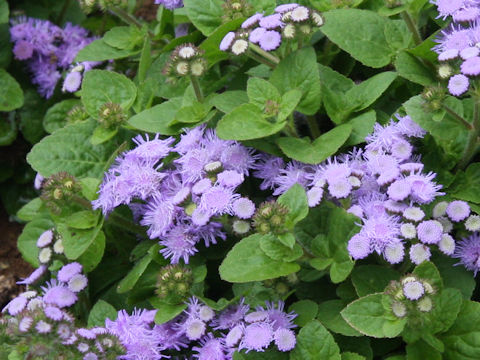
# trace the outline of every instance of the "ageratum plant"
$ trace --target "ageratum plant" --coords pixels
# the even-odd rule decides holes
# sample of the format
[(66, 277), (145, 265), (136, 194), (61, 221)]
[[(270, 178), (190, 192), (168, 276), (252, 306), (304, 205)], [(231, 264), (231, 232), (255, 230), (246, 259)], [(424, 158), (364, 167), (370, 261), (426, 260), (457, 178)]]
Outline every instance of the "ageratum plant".
[(0, 197), (11, 218), (24, 224), (17, 249), (34, 268), (29, 277), (18, 279), (18, 294), (4, 305), (0, 321), (0, 359), (188, 359), (211, 360), (274, 359), (391, 360), (442, 359), (480, 359), (480, 308), (476, 277), (480, 269), (480, 96), (477, 77), (480, 73), (480, 3), (472, 0), (304, 0), (294, 3), (271, 0), (170, 0), (140, 1), (112, 0), (0, 1), (0, 141), (6, 155), (2, 163)]

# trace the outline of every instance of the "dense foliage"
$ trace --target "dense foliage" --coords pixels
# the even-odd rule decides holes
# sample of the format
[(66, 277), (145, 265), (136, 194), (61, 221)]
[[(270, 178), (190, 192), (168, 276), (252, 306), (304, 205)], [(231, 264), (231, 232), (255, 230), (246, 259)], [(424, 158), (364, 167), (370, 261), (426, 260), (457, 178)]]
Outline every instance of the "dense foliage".
[(298, 4), (272, 0), (74, 0), (0, 1), (0, 91), (1, 199), (10, 216), (25, 224), (17, 245), (25, 260), (36, 268), (30, 276), (17, 282), (27, 289), (5, 306), (0, 322), (0, 359), (293, 359), (389, 359), (480, 359), (480, 307), (475, 277), (480, 269), (480, 106), (477, 77), (480, 73), (480, 5), (472, 0), (301, 0)]

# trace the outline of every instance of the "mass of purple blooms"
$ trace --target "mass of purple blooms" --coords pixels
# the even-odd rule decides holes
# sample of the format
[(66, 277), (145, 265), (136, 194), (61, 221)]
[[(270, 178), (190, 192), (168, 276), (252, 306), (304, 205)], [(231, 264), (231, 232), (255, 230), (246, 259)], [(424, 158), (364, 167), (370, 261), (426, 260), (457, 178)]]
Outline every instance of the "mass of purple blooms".
[(282, 38), (287, 40), (311, 34), (313, 28), (322, 26), (324, 22), (322, 15), (316, 11), (306, 7), (293, 3), (276, 6), (274, 14), (270, 15), (265, 15), (258, 12), (243, 22), (240, 29), (235, 32), (230, 32), (225, 35), (219, 46), (221, 51), (230, 51), (236, 55), (244, 54), (248, 47), (248, 42), (259, 45), (264, 51), (272, 51), (277, 49), (282, 43)]
[(155, 0), (155, 4), (159, 4), (170, 10), (172, 10), (183, 7), (183, 0)]
[(160, 325), (154, 323), (155, 314), (157, 310), (136, 310), (130, 315), (123, 310), (119, 312), (116, 321), (106, 320), (106, 328), (109, 332), (117, 336), (128, 351), (124, 359), (150, 359), (154, 360), (168, 357), (169, 351), (173, 351), (187, 348), (194, 354), (189, 359), (208, 360), (231, 360), (235, 351), (253, 351), (262, 352), (273, 344), (279, 351), (289, 351), (295, 347), (296, 341), (295, 333), (291, 329), (297, 326), (292, 322), (296, 315), (291, 312), (287, 314), (284, 310), (284, 303), (280, 300), (278, 304), (267, 303), (265, 307), (258, 307), (253, 311), (242, 301), (235, 305), (231, 305), (224, 310), (217, 313), (209, 307), (199, 302), (197, 298), (191, 297), (186, 310), (172, 320)]
[[(69, 69), (73, 63), (74, 59), (79, 51), (95, 39), (88, 36), (88, 32), (81, 27), (67, 23), (63, 29), (48, 21), (21, 16), (12, 20), (10, 31), (11, 40), (14, 44), (13, 52), (16, 59), (26, 62), (29, 70), (32, 74), (32, 82), (37, 85), (39, 93), (46, 98), (51, 98), (58, 82), (62, 77), (62, 71)], [(67, 75), (63, 87), (64, 91), (73, 92), (79, 89), (82, 78), (82, 71), (87, 71), (99, 64), (96, 62), (85, 62), (76, 66), (71, 73)]]
[[(253, 150), (246, 147), (237, 142), (221, 140), (216, 135), (214, 130), (201, 126), (186, 131), (175, 145), (175, 138), (160, 139), (158, 135), (153, 138), (137, 136), (134, 140), (138, 147), (122, 154), (116, 160), (115, 164), (108, 170), (100, 187), (98, 199), (92, 202), (94, 209), (101, 208), (105, 215), (121, 204), (129, 204), (135, 218), (139, 220), (141, 225), (148, 227), (147, 234), (152, 239), (159, 239), (162, 255), (173, 264), (178, 263), (181, 258), (187, 264), (190, 257), (197, 252), (198, 243), (203, 241), (206, 247), (220, 239), (225, 240), (226, 236), (222, 229), (221, 223), (215, 220), (224, 215), (240, 219), (250, 219), (255, 213), (255, 203), (238, 193), (237, 189), (248, 175), (258, 156), (253, 154)], [(163, 160), (170, 154), (179, 155), (173, 161), (164, 164)]]
[(448, 85), (448, 89), (451, 94), (455, 96), (459, 96), (465, 93), (470, 87), (470, 78), (480, 75), (480, 24), (479, 20), (480, 14), (480, 2), (468, 0), (430, 0), (436, 6), (439, 13), (438, 17), (445, 19), (452, 17), (453, 21), (448, 28), (442, 30), (436, 40), (437, 44), (432, 48), (438, 55), (438, 60), (444, 65), (449, 65), (448, 70), (441, 77), (449, 77)]

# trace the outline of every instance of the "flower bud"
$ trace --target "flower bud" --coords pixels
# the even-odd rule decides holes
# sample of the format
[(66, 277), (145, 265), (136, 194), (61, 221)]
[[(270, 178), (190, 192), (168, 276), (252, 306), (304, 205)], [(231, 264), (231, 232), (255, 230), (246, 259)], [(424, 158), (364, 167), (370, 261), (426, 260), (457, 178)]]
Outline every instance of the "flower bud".
[(156, 293), (160, 298), (168, 303), (175, 304), (181, 303), (183, 301), (188, 297), (193, 280), (193, 275), (191, 270), (181, 265), (177, 264), (178, 265), (168, 265), (160, 269), (157, 279), (157, 286)]
[(61, 213), (61, 206), (65, 205), (65, 201), (68, 201), (74, 195), (80, 193), (81, 187), (73, 176), (65, 172), (60, 172), (53, 175), (46, 179), (42, 185), (42, 188), (40, 197), (51, 211), (55, 213)]
[(253, 218), (254, 225), (256, 229), (260, 233), (265, 234), (271, 232), (275, 234), (280, 234), (285, 232), (284, 224), (288, 213), (288, 208), (281, 204), (275, 201), (269, 201), (261, 204), (257, 210)]
[(89, 118), (89, 114), (88, 114), (83, 106), (79, 105), (74, 107), (67, 113), (67, 115), (66, 119), (68, 123), (75, 123), (83, 121)]
[(240, 18), (248, 17), (252, 14), (253, 10), (252, 6), (248, 2), (244, 0), (227, 0), (222, 4), (223, 12), (222, 21), (225, 23)]
[(119, 104), (109, 102), (102, 105), (99, 110), (98, 122), (105, 128), (116, 128), (126, 121), (126, 116), (122, 108)]

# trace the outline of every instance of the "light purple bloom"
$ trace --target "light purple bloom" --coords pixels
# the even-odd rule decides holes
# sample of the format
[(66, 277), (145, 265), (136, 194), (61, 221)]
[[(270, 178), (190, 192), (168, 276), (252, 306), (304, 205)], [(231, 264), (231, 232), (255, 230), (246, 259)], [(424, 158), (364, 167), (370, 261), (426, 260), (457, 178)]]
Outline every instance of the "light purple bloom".
[(408, 281), (410, 282), (406, 282), (403, 286), (403, 292), (406, 298), (410, 300), (417, 300), (422, 297), (425, 291), (423, 284), (419, 281)]
[(281, 42), (281, 35), (279, 32), (272, 30), (268, 31), (266, 31), (261, 37), (259, 41), (259, 44), (262, 49), (266, 51), (270, 51), (274, 50), (280, 46)]
[(351, 257), (355, 260), (362, 259), (368, 256), (371, 252), (371, 246), (369, 238), (360, 234), (356, 234), (348, 241), (347, 249)]
[(166, 235), (162, 236), (162, 239), (159, 243), (165, 247), (159, 251), (166, 259), (170, 258), (170, 262), (174, 264), (178, 263), (181, 257), (187, 265), (189, 261), (189, 257), (194, 255), (198, 251), (195, 247), (196, 242), (198, 241), (198, 237), (194, 232), (192, 227), (185, 224), (180, 224), (173, 227)]
[(155, 196), (151, 201), (149, 201), (146, 207), (143, 218), (139, 223), (144, 226), (149, 226), (147, 233), (151, 239), (157, 238), (161, 236), (165, 235), (172, 225), (175, 213), (175, 209), (173, 204), (170, 201), (166, 200), (159, 196)]
[(480, 58), (479, 56), (475, 56), (468, 59), (463, 62), (460, 67), (461, 72), (466, 75), (475, 76), (480, 74)]
[(220, 50), (224, 51), (228, 51), (232, 43), (235, 38), (235, 33), (233, 32), (228, 32), (221, 41), (219, 46)]
[(261, 322), (256, 322), (246, 326), (244, 332), (244, 336), (241, 341), (239, 345), (239, 349), (246, 349), (247, 352), (253, 350), (262, 352), (269, 346), (273, 339), (273, 331), (272, 327), (269, 323)]
[(449, 79), (448, 86), (449, 93), (455, 96), (459, 96), (463, 94), (468, 90), (469, 86), (469, 78), (462, 74), (458, 74), (453, 76)]
[(233, 212), (235, 215), (241, 219), (248, 219), (252, 217), (255, 212), (255, 205), (250, 199), (242, 197), (234, 201), (232, 205)]
[(263, 19), (263, 14), (259, 13), (256, 13), (250, 17), (242, 23), (241, 27), (245, 29), (249, 28), (255, 25), (259, 22), (262, 17)]
[(453, 201), (447, 206), (446, 211), (447, 216), (448, 216), (452, 221), (457, 222), (464, 220), (470, 215), (470, 207), (467, 202), (458, 200), (454, 201)]
[(283, 328), (280, 328), (275, 331), (274, 336), (274, 340), (275, 344), (279, 350), (284, 352), (292, 350), (295, 347), (296, 343), (296, 339), (295, 334), (291, 330)]
[(210, 333), (200, 340), (200, 346), (196, 346), (191, 349), (196, 352), (193, 357), (198, 360), (227, 360), (225, 352), (224, 346), (221, 340), (216, 338)]
[(260, 40), (267, 31), (265, 28), (259, 27), (250, 32), (249, 41), (253, 43), (258, 44)]
[(77, 295), (66, 287), (61, 285), (57, 285), (52, 287), (46, 291), (43, 297), (43, 302), (50, 304), (55, 305), (61, 308), (65, 307), (69, 307), (73, 305), (78, 299)]
[(62, 282), (67, 283), (73, 276), (81, 273), (83, 268), (81, 264), (77, 262), (73, 262), (63, 266), (58, 272), (57, 275), (57, 279)]
[(63, 313), (61, 310), (54, 306), (46, 306), (44, 309), (45, 316), (46, 316), (50, 319), (56, 321), (60, 321), (63, 317)]
[(468, 270), (473, 271), (475, 276), (480, 269), (480, 233), (475, 233), (470, 236), (466, 238), (463, 238), (457, 245), (453, 257), (457, 258), (461, 261), (456, 265), (461, 264)]
[(183, 7), (184, 6), (183, 1), (184, 0), (155, 0), (155, 4), (159, 4), (170, 10), (172, 10)]
[(441, 223), (435, 220), (428, 220), (420, 223), (417, 227), (417, 236), (420, 241), (426, 244), (435, 244), (439, 242), (442, 238), (443, 228)]
[(284, 25), (282, 21), (281, 20), (281, 14), (272, 14), (274, 15), (269, 15), (262, 18), (259, 22), (260, 27), (264, 28), (268, 30), (278, 28), (283, 26)]
[(425, 245), (421, 243), (419, 243), (411, 246), (409, 253), (410, 258), (413, 263), (417, 265), (421, 264), (423, 261), (427, 261), (430, 259), (431, 255), (430, 248)]
[(286, 4), (280, 5), (275, 8), (275, 12), (280, 13), (282, 13), (290, 11), (298, 7), (298, 4), (294, 3), (290, 3)]
[(16, 42), (15, 47), (14, 45), (13, 52), (14, 54), (16, 59), (21, 60), (26, 60), (32, 57), (33, 52), (34, 48), (30, 42), (23, 40), (19, 40), (21, 41)]
[(234, 188), (240, 185), (244, 181), (244, 177), (243, 173), (238, 173), (237, 171), (233, 170), (225, 170), (217, 175), (217, 180), (218, 184), (219, 184), (226, 187), (230, 187)]
[(11, 316), (15, 316), (25, 309), (28, 300), (25, 297), (19, 296), (12, 300), (3, 308), (2, 312), (8, 311)]

